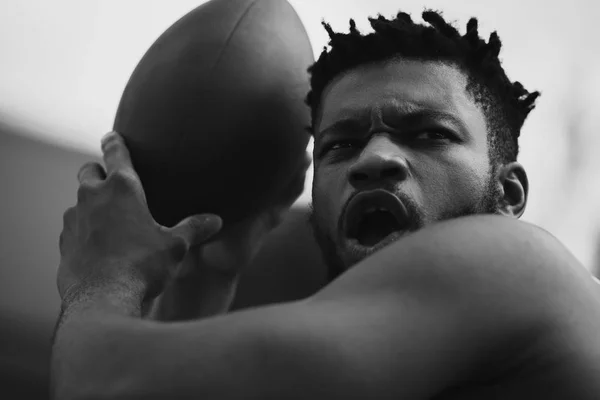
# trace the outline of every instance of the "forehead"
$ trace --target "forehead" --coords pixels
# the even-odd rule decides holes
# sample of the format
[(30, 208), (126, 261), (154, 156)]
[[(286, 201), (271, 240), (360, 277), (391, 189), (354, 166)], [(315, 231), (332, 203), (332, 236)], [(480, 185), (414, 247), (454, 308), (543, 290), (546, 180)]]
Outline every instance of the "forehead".
[(366, 120), (375, 112), (385, 112), (388, 108), (393, 112), (399, 112), (422, 108), (450, 113), (471, 125), (483, 122), (483, 115), (479, 107), (475, 104), (466, 90), (467, 77), (456, 67), (438, 62), (403, 60), (396, 60), (383, 63), (361, 66), (343, 74), (328, 85), (322, 96), (320, 117), (316, 129), (321, 130), (338, 120), (365, 116)]

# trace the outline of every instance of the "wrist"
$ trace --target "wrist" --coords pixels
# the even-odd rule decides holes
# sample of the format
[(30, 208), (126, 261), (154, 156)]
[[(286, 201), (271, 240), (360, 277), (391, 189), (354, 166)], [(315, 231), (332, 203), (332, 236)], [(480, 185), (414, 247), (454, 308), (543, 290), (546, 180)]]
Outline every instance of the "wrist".
[(146, 294), (141, 285), (134, 285), (130, 282), (96, 282), (92, 283), (83, 283), (69, 290), (62, 302), (62, 313), (74, 311), (88, 311), (95, 309), (111, 310), (118, 314), (130, 316), (140, 316), (142, 304)]
[(228, 312), (234, 300), (239, 276), (226, 274), (219, 271), (204, 270), (186, 279), (174, 279), (167, 285), (161, 295), (153, 304), (151, 312), (144, 314), (149, 318), (160, 321), (179, 321), (205, 318), (223, 314)]

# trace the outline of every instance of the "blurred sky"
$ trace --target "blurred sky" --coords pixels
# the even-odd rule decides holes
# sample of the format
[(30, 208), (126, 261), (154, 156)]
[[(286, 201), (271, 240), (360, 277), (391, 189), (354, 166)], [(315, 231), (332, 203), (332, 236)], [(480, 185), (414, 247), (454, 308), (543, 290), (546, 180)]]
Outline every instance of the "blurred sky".
[[(555, 234), (589, 268), (600, 229), (600, 163), (594, 155), (600, 144), (600, 53), (597, 40), (600, 36), (597, 20), (600, 16), (600, 2), (593, 0), (549, 1), (533, 0), (444, 0), (423, 1), (353, 0), (290, 0), (305, 24), (317, 56), (326, 44), (327, 36), (320, 23), (323, 18), (332, 23), (334, 29), (348, 31), (348, 18), (354, 18), (362, 31), (370, 30), (366, 17), (380, 13), (389, 17), (401, 9), (411, 13), (416, 20), (425, 7), (442, 10), (446, 18), (457, 22), (462, 34), (469, 16), (479, 17), (480, 32), (487, 37), (491, 31), (497, 30), (504, 45), (501, 56), (509, 77), (522, 82), (527, 89), (543, 91), (538, 107), (530, 116), (522, 132), (520, 160), (528, 170), (530, 181), (530, 203), (524, 219), (538, 224)], [(24, 126), (43, 139), (64, 146), (99, 154), (99, 138), (112, 127), (114, 115), (124, 87), (131, 73), (146, 50), (162, 32), (181, 16), (203, 2), (196, 0), (55, 0), (0, 0), (0, 119)], [(304, 204), (310, 199), (310, 178), (306, 190), (299, 202)]]

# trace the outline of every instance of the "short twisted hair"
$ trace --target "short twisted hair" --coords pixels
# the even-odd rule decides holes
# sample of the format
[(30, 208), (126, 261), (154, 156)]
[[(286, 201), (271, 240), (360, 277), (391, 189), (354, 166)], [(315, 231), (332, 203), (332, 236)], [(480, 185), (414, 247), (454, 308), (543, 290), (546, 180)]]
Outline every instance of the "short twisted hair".
[(466, 75), (468, 92), (482, 109), (488, 128), (488, 139), (491, 161), (506, 163), (516, 160), (518, 153), (518, 140), (524, 121), (534, 106), (540, 92), (529, 93), (520, 82), (510, 82), (498, 58), (501, 47), (501, 42), (496, 32), (492, 33), (487, 42), (479, 36), (477, 19), (472, 18), (468, 21), (466, 32), (463, 36), (436, 11), (428, 10), (422, 13), (422, 17), (430, 26), (413, 22), (409, 14), (400, 11), (394, 20), (389, 20), (380, 15), (369, 20), (375, 32), (363, 35), (358, 31), (354, 20), (350, 19), (350, 33), (335, 33), (329, 24), (322, 22), (330, 37), (330, 50), (324, 49), (318, 60), (308, 69), (311, 79), (311, 89), (306, 98), (306, 103), (311, 107), (312, 123), (309, 129), (314, 135), (315, 123), (318, 115), (323, 92), (328, 84), (341, 73), (362, 65), (391, 60), (397, 58), (427, 61), (438, 61), (455, 66)]

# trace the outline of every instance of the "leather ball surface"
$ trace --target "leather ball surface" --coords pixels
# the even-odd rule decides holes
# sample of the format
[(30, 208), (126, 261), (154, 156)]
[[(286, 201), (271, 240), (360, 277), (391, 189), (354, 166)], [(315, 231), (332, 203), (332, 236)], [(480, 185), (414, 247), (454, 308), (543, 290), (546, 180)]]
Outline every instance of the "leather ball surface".
[(277, 190), (287, 184), (301, 163), (310, 136), (305, 128), (310, 124), (310, 111), (304, 100), (309, 88), (308, 66), (315, 60), (306, 30), (291, 5), (286, 0), (212, 0), (196, 8), (176, 22), (156, 40), (136, 67), (124, 91), (115, 119), (114, 130), (123, 135), (144, 188), (150, 210), (156, 221), (165, 226), (172, 226), (189, 215), (211, 212), (222, 216), (225, 225), (231, 225), (268, 205)]

